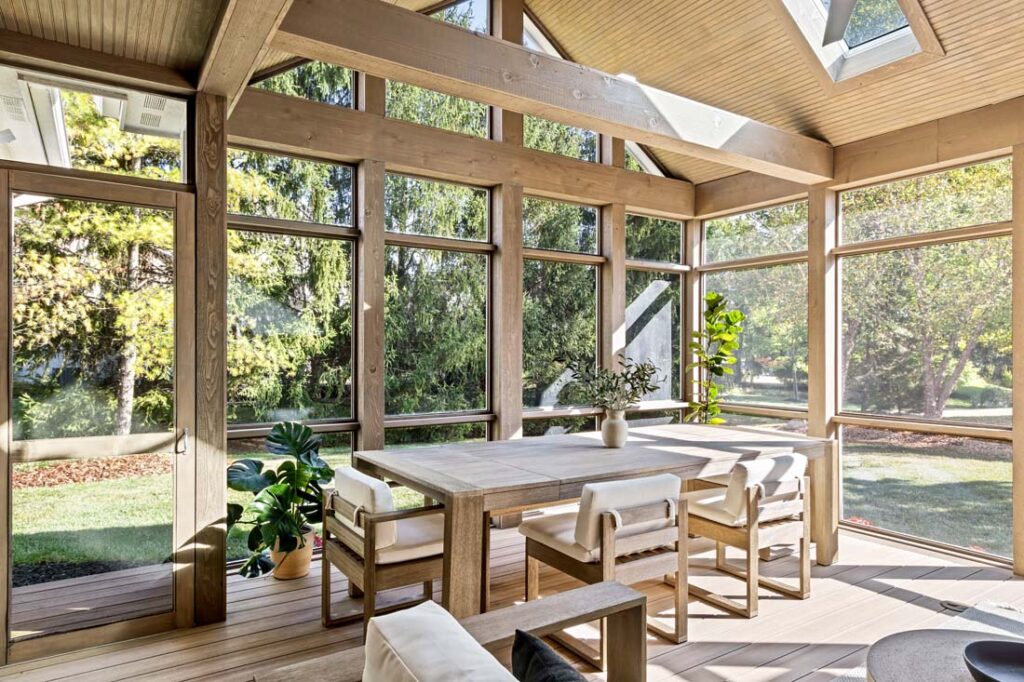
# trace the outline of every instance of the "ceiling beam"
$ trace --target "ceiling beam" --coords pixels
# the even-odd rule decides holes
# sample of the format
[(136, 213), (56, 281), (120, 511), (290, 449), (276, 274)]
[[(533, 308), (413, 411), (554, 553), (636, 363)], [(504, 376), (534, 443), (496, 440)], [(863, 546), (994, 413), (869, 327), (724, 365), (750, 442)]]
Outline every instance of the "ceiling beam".
[(528, 194), (593, 204), (623, 203), (632, 211), (681, 219), (693, 215), (694, 186), (689, 182), (641, 173), (524, 148), (515, 144), (483, 139), (367, 113), (249, 88), (240, 100), (228, 124), (229, 144), (285, 154), (345, 162), (373, 159), (384, 161), (389, 171), (419, 174), (446, 180), (488, 186), (503, 184), (521, 185)]
[(296, 0), (271, 42), (275, 49), (360, 70), (384, 78), (393, 79), (576, 126), (701, 159), (804, 183), (822, 182), (832, 178), (832, 149), (828, 144), (639, 83), (630, 78), (613, 76), (491, 37), (475, 34), (377, 0)]
[(695, 214), (704, 219), (753, 210), (806, 198), (809, 186), (803, 184), (750, 172), (745, 172), (696, 185), (695, 200)]
[(249, 82), (271, 38), (290, 8), (293, 0), (227, 0), (215, 31), (211, 38), (199, 75), (198, 90), (226, 97), (229, 114)]
[(184, 95), (195, 91), (194, 82), (183, 72), (170, 68), (112, 55), (101, 52), (0, 29), (0, 61), (13, 66), (54, 72), (67, 76), (103, 83)]

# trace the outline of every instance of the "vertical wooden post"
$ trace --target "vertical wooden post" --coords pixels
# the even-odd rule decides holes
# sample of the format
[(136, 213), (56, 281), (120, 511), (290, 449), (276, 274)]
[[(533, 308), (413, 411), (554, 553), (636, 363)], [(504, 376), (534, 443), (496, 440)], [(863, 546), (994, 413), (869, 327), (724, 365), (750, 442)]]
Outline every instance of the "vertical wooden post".
[(1013, 198), (1012, 275), (1012, 356), (1013, 360), (1012, 407), (1013, 446), (1012, 451), (1012, 527), (1013, 569), (1015, 574), (1024, 576), (1024, 145), (1016, 145), (1013, 149), (1012, 168)]
[(195, 102), (195, 175), (196, 197), (196, 355), (195, 514), (196, 540), (195, 621), (199, 624), (221, 621), (226, 618), (226, 335), (227, 269), (226, 170), (227, 158), (225, 125), (227, 105), (224, 97), (198, 92)]
[(808, 416), (808, 435), (830, 439), (831, 443), (824, 457), (811, 461), (812, 534), (816, 545), (816, 560), (819, 565), (831, 565), (838, 557), (838, 531), (841, 476), (835, 428), (832, 420), (836, 410), (836, 347), (837, 269), (833, 251), (837, 237), (837, 192), (821, 187), (811, 187), (808, 196)]
[(497, 249), (492, 256), (492, 273), (490, 306), (491, 330), (491, 408), (497, 418), (491, 429), (491, 439), (500, 440), (522, 437), (522, 352), (523, 270), (522, 247), (522, 217), (523, 195), (522, 187), (517, 185), (502, 185), (492, 189), (492, 239)]
[[(700, 329), (703, 306), (701, 292), (701, 282), (699, 268), (702, 261), (702, 221), (698, 219), (685, 220), (682, 249), (683, 263), (691, 268), (685, 273), (681, 317), (683, 324), (683, 339), (682, 362), (684, 367), (692, 363), (695, 358), (688, 348), (693, 332)], [(696, 396), (696, 383), (698, 379), (696, 370), (682, 371), (682, 399), (686, 402), (692, 402)]]
[[(524, 7), (523, 0), (491, 0), (491, 32), (493, 36), (520, 45), (522, 44)], [(521, 146), (523, 142), (523, 114), (495, 107), (491, 107), (491, 133), (493, 139)]]
[[(607, 260), (600, 269), (599, 306), (599, 363), (604, 367), (617, 370), (621, 368), (623, 355), (626, 348), (626, 334), (625, 319), (626, 297), (625, 285), (626, 269), (625, 205), (621, 204), (610, 204), (602, 207), (600, 218), (600, 252)], [(620, 168), (624, 166), (625, 148), (623, 139), (601, 135), (599, 160), (603, 164)]]
[(11, 459), (10, 455), (12, 434), (11, 429), (11, 389), (10, 378), (11, 336), (8, 322), (11, 318), (11, 254), (13, 243), (12, 208), (10, 199), (9, 172), (0, 168), (0, 270), (0, 317), (4, 322), (4, 328), (0, 336), (0, 423), (0, 518), (3, 524), (0, 533), (0, 632), (5, 640), (0, 648), (0, 665), (6, 665), (7, 661), (11, 584), (11, 559), (10, 542), (11, 520)]

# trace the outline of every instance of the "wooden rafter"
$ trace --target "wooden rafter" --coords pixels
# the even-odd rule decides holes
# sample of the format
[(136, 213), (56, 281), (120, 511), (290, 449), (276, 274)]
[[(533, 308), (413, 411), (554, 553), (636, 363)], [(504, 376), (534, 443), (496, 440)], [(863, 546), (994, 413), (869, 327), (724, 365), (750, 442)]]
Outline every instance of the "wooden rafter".
[(271, 47), (293, 54), (343, 65), (366, 72), (576, 126), (706, 160), (806, 183), (822, 182), (832, 178), (832, 150), (826, 143), (782, 130), (706, 104), (533, 51), (492, 37), (479, 35), (376, 0), (297, 0), (272, 40)]
[(292, 0), (229, 0), (225, 5), (216, 29), (212, 37), (203, 62), (198, 81), (198, 90), (227, 97), (229, 114), (246, 87), (267, 47), (267, 43), (277, 29), (292, 3)]

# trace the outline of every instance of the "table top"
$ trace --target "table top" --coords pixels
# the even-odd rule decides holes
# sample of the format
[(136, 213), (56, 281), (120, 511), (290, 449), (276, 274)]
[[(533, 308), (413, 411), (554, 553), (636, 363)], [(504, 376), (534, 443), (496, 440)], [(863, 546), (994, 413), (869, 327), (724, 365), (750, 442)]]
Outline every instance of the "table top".
[(677, 424), (631, 428), (627, 444), (621, 449), (604, 448), (598, 432), (498, 441), (461, 443), (395, 450), (361, 451), (354, 453), (354, 463), (360, 469), (382, 475), (424, 492), (436, 493), (440, 497), (480, 494), (498, 499), (504, 493), (505, 499), (486, 506), (491, 509), (506, 503), (529, 503), (530, 499), (513, 499), (511, 493), (530, 495), (537, 502), (578, 497), (583, 483), (649, 475), (668, 472), (687, 478), (717, 475), (730, 472), (737, 461), (770, 455), (790, 448), (811, 458), (822, 457), (829, 446), (827, 441), (788, 433), (695, 424)]
[(931, 682), (972, 682), (973, 678), (963, 659), (964, 648), (971, 642), (982, 640), (1022, 641), (1018, 638), (979, 631), (948, 629), (925, 629), (897, 633), (881, 639), (869, 648), (867, 659), (868, 679), (874, 682), (918, 682), (925, 679)]

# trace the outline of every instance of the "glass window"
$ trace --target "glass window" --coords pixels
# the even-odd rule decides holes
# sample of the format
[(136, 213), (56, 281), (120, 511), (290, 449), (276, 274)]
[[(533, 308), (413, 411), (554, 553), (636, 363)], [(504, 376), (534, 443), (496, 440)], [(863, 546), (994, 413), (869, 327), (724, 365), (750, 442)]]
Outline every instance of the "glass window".
[[(872, 41), (909, 25), (906, 17), (901, 9), (897, 0), (873, 0), (856, 2), (848, 25), (844, 34), (844, 40), (850, 49)], [(821, 0), (823, 6), (828, 10), (832, 0)]]
[(342, 419), (352, 416), (352, 242), (341, 240), (230, 230), (228, 270), (228, 423), (261, 423), (291, 420)]
[(682, 423), (682, 410), (663, 410), (661, 411), (648, 411), (627, 413), (627, 420), (630, 427), (658, 426), (670, 424), (677, 424)]
[(680, 263), (683, 224), (677, 221), (631, 214), (626, 215), (626, 258)]
[(488, 193), (485, 189), (428, 180), (402, 175), (387, 174), (385, 185), (385, 218), (387, 231), (484, 241), (488, 240)]
[(482, 442), (486, 440), (487, 430), (486, 423), (463, 423), (431, 426), (396, 428), (390, 428), (385, 431), (385, 446), (389, 449), (395, 449), (419, 447), (462, 442)]
[(523, 405), (529, 407), (577, 404), (580, 400), (574, 397), (570, 385), (572, 373), (568, 367), (571, 362), (594, 365), (597, 353), (597, 267), (585, 265), (535, 260), (524, 260), (523, 358)]
[(807, 250), (807, 202), (798, 202), (764, 209), (733, 216), (705, 221), (704, 261), (709, 263)]
[(349, 68), (316, 61), (310, 61), (278, 74), (269, 77), (257, 83), (255, 87), (278, 93), (342, 107), (351, 108), (355, 106), (355, 73)]
[(174, 422), (174, 216), (172, 211), (101, 202), (15, 193), (13, 198), (12, 363), (13, 438), (17, 440), (116, 435), (170, 431)]
[(1012, 220), (1012, 175), (1010, 158), (993, 161), (845, 192), (841, 194), (842, 218), (842, 240), (846, 243), (894, 237)]
[(842, 350), (840, 362), (844, 410), (1000, 425), (1011, 424), (1011, 241), (1008, 236), (843, 258), (842, 263)]
[(842, 430), (843, 502), (842, 515), (848, 522), (895, 531), (1005, 557), (1012, 556), (1011, 488), (1012, 448), (1011, 443), (941, 435), (844, 426)]
[(524, 420), (523, 425), (524, 437), (531, 437), (557, 435), (590, 431), (594, 431), (596, 427), (594, 417), (588, 416), (576, 417), (541, 418)]
[(444, 22), (465, 28), (469, 30), (481, 33), (489, 33), (489, 19), (488, 14), (489, 4), (488, 0), (462, 0), (448, 5), (431, 13), (430, 16)]
[(386, 85), (386, 94), (385, 107), (387, 116), (419, 124), (477, 137), (488, 137), (488, 108), (485, 104), (395, 81), (388, 81)]
[(721, 389), (724, 401), (773, 405), (805, 405), (807, 398), (807, 264), (799, 263), (768, 267), (707, 273), (704, 277), (704, 290), (717, 292), (726, 296), (732, 308), (740, 309), (746, 316), (737, 353), (740, 362), (733, 366), (734, 375), (723, 377)]
[(659, 388), (645, 396), (646, 400), (681, 399), (681, 335), (680, 302), (681, 280), (679, 275), (653, 272), (628, 270), (626, 274), (626, 297), (627, 305), (625, 318), (627, 333), (626, 357), (636, 362), (652, 362), (658, 369)]
[(387, 414), (393, 415), (486, 409), (488, 255), (418, 248), (389, 246), (386, 250), (385, 408)]
[(633, 153), (627, 148), (625, 155), (625, 163), (624, 165), (625, 169), (634, 172), (648, 172)]
[(525, 196), (523, 210), (523, 242), (525, 247), (588, 253), (597, 253), (597, 209), (593, 207)]
[(319, 162), (246, 150), (230, 149), (228, 155), (228, 213), (350, 227), (353, 223), (353, 194), (354, 172), (350, 166)]
[(796, 418), (777, 418), (735, 413), (724, 413), (720, 416), (726, 419), (727, 425), (732, 426), (746, 426), (807, 435), (807, 420)]
[(14, 161), (178, 182), (183, 182), (183, 156), (187, 127), (187, 104), (185, 100), (108, 85), (101, 86), (49, 75), (36, 74), (0, 65), (0, 85), (3, 107), (0, 111), (0, 158)]
[(593, 162), (598, 161), (598, 134), (592, 131), (524, 114), (524, 147)]

